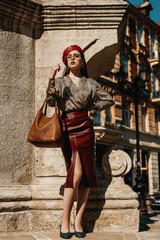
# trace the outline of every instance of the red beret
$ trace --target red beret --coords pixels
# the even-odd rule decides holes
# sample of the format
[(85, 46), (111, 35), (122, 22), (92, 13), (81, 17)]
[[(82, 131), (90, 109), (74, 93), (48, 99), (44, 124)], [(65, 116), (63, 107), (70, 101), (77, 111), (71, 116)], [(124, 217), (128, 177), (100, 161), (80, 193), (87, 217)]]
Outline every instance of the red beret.
[(66, 65), (66, 60), (67, 56), (71, 51), (76, 50), (80, 51), (83, 55), (84, 54), (83, 50), (77, 45), (73, 45), (68, 47), (64, 50), (63, 55), (63, 57), (62, 58), (65, 65)]

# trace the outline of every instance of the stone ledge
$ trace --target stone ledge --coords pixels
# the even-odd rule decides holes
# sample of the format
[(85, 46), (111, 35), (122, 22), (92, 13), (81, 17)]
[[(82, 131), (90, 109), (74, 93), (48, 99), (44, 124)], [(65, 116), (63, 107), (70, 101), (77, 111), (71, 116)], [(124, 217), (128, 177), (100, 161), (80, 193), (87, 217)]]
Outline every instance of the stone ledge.
[[(63, 208), (63, 199), (59, 200), (42, 200), (22, 201), (2, 202), (0, 204), (0, 211), (1, 213), (6, 212), (27, 211), (30, 210), (62, 210)], [(116, 209), (134, 209), (138, 207), (138, 201), (134, 200), (122, 200), (124, 201), (118, 200), (105, 200), (107, 201), (101, 200), (88, 200), (87, 206), (86, 209), (95, 210), (101, 210), (105, 209), (109, 210)]]
[(8, 185), (10, 186), (4, 185), (6, 186), (0, 186), (0, 193), (1, 191), (0, 198), (0, 202), (4, 201), (6, 202), (11, 201), (26, 200), (28, 201), (32, 199), (30, 188), (30, 186), (20, 185), (14, 185), (12, 186)]
[(42, 5), (46, 6), (44, 5), (50, 6), (54, 5), (55, 6), (66, 6), (70, 5), (75, 6), (81, 5), (80, 6), (85, 4), (86, 5), (90, 5), (94, 6), (94, 7), (98, 5), (99, 6), (106, 4), (112, 6), (119, 4), (119, 5), (123, 5), (125, 6), (130, 4), (128, 3), (124, 0), (66, 0), (68, 1), (60, 0), (40, 0)]
[[(54, 187), (51, 185), (40, 185), (42, 186), (34, 185), (27, 186), (21, 185), (14, 186), (16, 185), (12, 186), (0, 186), (0, 191), (1, 193), (0, 198), (0, 202), (16, 201), (20, 201), (41, 200), (61, 200), (63, 197), (63, 189), (60, 189), (60, 187)], [(128, 185), (124, 185), (123, 189), (120, 187), (122, 186), (116, 187), (116, 192), (113, 194), (115, 187), (114, 183), (108, 187), (99, 188), (93, 189), (90, 190), (89, 199), (94, 200), (122, 200), (137, 199), (137, 194), (134, 192), (132, 190)]]

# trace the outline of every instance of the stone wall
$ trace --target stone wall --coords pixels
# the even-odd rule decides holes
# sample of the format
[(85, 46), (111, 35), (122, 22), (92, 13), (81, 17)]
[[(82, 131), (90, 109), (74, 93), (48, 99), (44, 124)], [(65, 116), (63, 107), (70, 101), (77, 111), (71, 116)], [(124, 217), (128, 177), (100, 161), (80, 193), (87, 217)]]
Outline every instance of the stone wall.
[(27, 136), (34, 114), (34, 93), (35, 89), (34, 78), (34, 41), (32, 38), (12, 32), (0, 31), (1, 49), (0, 53), (1, 59), (0, 71), (1, 91), (0, 103), (1, 109), (1, 124), (0, 128), (1, 134), (1, 147), (0, 170), (0, 184), (28, 184), (32, 181), (33, 173), (33, 149), (31, 145), (27, 144)]

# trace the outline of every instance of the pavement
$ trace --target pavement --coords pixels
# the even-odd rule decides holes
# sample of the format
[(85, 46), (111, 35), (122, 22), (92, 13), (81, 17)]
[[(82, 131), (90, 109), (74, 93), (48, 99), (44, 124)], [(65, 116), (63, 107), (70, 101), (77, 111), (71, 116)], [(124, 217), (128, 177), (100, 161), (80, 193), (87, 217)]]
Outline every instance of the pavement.
[[(137, 233), (133, 233), (127, 232), (129, 233), (115, 232), (97, 232), (87, 233), (85, 239), (86, 240), (160, 240), (160, 211), (153, 210), (155, 211), (149, 211), (149, 216), (150, 217), (141, 219), (140, 224), (140, 231)], [(26, 232), (14, 233), (0, 233), (0, 240), (58, 240), (63, 239), (59, 237), (59, 232), (54, 232), (48, 231), (46, 232), (30, 232), (24, 233)], [(71, 240), (77, 240), (73, 233)]]

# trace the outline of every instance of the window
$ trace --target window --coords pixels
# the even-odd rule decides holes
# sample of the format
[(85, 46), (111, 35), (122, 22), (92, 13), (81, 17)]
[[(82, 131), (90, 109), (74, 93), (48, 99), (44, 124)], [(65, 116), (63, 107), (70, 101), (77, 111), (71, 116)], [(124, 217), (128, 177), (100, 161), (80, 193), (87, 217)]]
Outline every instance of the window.
[(141, 115), (142, 127), (142, 131), (146, 131), (146, 109), (142, 108), (141, 111)]
[(141, 111), (141, 115), (142, 127), (142, 131), (146, 131), (146, 109), (143, 109), (142, 107)]
[(137, 27), (137, 33), (138, 39), (138, 43), (142, 44), (142, 26), (138, 24)]
[(149, 32), (147, 28), (145, 28), (145, 44), (147, 52), (147, 53), (148, 58), (150, 54), (149, 53)]
[(132, 48), (136, 49), (136, 29), (135, 20), (133, 18), (129, 17), (129, 26), (130, 32), (131, 46)]
[(148, 168), (148, 152), (146, 151), (142, 151), (142, 157), (141, 170), (147, 170)]
[(154, 48), (154, 37), (151, 33), (151, 58), (154, 58), (155, 57)]
[(96, 126), (101, 126), (101, 121), (100, 112), (99, 111), (95, 111), (93, 117), (93, 125)]
[(158, 56), (160, 60), (160, 39), (158, 39)]
[(122, 68), (123, 72), (128, 73), (128, 60), (125, 55), (121, 55), (121, 60)]
[(127, 104), (123, 104), (123, 124), (129, 127), (130, 127), (130, 112), (129, 105)]
[(143, 69), (143, 65), (141, 64), (139, 64), (139, 71), (142, 71)]
[(142, 151), (142, 153), (141, 158), (142, 156), (141, 161), (141, 169), (142, 173), (143, 183), (146, 185), (147, 189), (146, 189), (148, 193), (148, 165), (149, 156), (147, 151)]
[(112, 109), (108, 108), (106, 110), (106, 120), (107, 122), (111, 122), (111, 110)]
[(155, 112), (155, 125), (156, 133), (158, 134), (159, 133), (158, 130), (158, 112)]
[(154, 71), (152, 71), (153, 85), (153, 91), (156, 91), (156, 75)]

